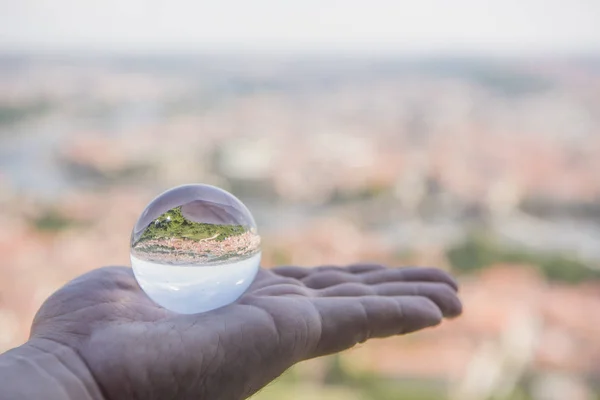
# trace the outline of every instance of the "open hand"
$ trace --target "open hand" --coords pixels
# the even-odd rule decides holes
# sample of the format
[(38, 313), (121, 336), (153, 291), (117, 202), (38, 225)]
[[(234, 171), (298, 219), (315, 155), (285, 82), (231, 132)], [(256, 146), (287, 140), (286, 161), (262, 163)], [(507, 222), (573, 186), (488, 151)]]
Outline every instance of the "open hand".
[(439, 324), (444, 317), (457, 317), (461, 312), (456, 283), (448, 274), (440, 270), (427, 268), (388, 268), (378, 265), (354, 265), (346, 267), (320, 267), (316, 268), (280, 267), (269, 270), (260, 270), (252, 286), (237, 302), (217, 310), (197, 315), (179, 315), (155, 305), (139, 287), (129, 268), (111, 267), (95, 270), (72, 281), (49, 298), (35, 316), (29, 345), (59, 356), (67, 350), (77, 355), (89, 371), (76, 373), (89, 391), (106, 400), (131, 399), (183, 399), (234, 400), (247, 398), (270, 382), (296, 362), (341, 351), (369, 339), (409, 333)]

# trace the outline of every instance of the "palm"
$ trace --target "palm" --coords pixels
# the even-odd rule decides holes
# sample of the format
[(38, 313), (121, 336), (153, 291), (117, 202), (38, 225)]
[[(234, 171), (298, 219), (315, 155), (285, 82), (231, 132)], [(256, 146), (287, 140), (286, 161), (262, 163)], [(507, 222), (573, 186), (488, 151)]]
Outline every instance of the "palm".
[(261, 270), (252, 286), (236, 303), (212, 312), (196, 315), (178, 315), (155, 305), (142, 293), (129, 268), (107, 268), (96, 270), (73, 281), (48, 299), (36, 316), (32, 330), (32, 337), (48, 339), (75, 350), (87, 365), (104, 395), (109, 399), (132, 398), (183, 398), (240, 399), (251, 395), (295, 363), (305, 359), (340, 351), (371, 338), (407, 333), (438, 324), (444, 316), (451, 317), (460, 314), (461, 306), (456, 294), (456, 285), (448, 275), (438, 270), (421, 268), (389, 269), (374, 265), (358, 265), (345, 268), (329, 267), (306, 269), (295, 267), (281, 267), (270, 270)]

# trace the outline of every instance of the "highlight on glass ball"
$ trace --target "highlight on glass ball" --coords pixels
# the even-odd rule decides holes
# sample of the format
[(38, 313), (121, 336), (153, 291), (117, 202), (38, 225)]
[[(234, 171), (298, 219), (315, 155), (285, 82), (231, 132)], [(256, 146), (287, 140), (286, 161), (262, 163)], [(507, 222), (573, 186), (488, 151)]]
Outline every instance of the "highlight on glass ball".
[(131, 261), (134, 274), (140, 286), (153, 301), (165, 308), (181, 314), (191, 314), (205, 312), (227, 305), (237, 300), (248, 288), (258, 272), (261, 257), (260, 240), (253, 217), (244, 204), (233, 195), (219, 188), (208, 185), (195, 184), (173, 188), (156, 197), (145, 209), (133, 229), (131, 240)]

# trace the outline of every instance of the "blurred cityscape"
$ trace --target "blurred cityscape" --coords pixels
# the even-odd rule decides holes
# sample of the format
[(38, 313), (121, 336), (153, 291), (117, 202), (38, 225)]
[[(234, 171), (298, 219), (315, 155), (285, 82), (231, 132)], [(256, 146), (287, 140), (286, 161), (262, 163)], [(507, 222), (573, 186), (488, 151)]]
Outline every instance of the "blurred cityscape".
[(45, 298), (72, 277), (102, 265), (129, 265), (129, 239), (134, 223), (148, 202), (163, 190), (185, 183), (209, 183), (233, 192), (253, 211), (262, 238), (264, 267), (285, 264), (308, 266), (373, 261), (393, 265), (430, 265), (454, 271), (461, 279), (465, 316), (437, 328), (409, 336), (371, 342), (339, 355), (300, 364), (254, 398), (264, 400), (320, 399), (583, 400), (600, 399), (600, 103), (600, 58), (513, 58), (403, 58), (199, 56), (141, 57), (0, 56), (0, 263), (0, 352), (26, 341), (32, 317)]

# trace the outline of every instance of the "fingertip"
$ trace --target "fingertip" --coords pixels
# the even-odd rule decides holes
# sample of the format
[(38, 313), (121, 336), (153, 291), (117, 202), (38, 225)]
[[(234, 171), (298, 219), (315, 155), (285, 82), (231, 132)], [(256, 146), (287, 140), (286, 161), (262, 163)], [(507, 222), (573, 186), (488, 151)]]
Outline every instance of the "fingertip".
[(463, 311), (463, 304), (461, 300), (456, 296), (452, 299), (452, 304), (451, 304), (447, 313), (446, 318), (450, 319), (454, 319), (462, 315)]
[(431, 300), (425, 297), (415, 296), (407, 301), (406, 300), (401, 304), (402, 308), (402, 313), (408, 322), (402, 333), (405, 334), (436, 326), (440, 324), (444, 317), (442, 310)]
[(437, 283), (435, 289), (427, 293), (424, 292), (420, 294), (429, 298), (436, 303), (437, 306), (442, 310), (444, 317), (451, 318), (460, 315), (462, 311), (462, 304), (455, 290), (449, 285), (445, 283)]
[(427, 325), (423, 327), (433, 327), (439, 325), (443, 321), (444, 317), (444, 313), (434, 302), (429, 299), (424, 299), (427, 300), (427, 312), (423, 314), (426, 324)]

